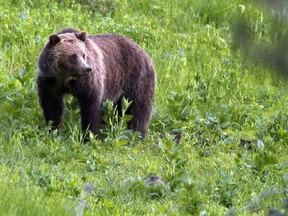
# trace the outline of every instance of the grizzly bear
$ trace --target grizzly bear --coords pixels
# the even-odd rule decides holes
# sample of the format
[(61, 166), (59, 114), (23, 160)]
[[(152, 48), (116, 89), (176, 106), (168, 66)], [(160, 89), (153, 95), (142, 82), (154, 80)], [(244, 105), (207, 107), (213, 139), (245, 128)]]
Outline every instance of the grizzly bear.
[(42, 50), (38, 59), (38, 69), (37, 80), (38, 94), (40, 105), (43, 110), (46, 122), (52, 121), (51, 130), (58, 128), (61, 123), (61, 118), (63, 114), (64, 106), (63, 98), (66, 93), (71, 93), (79, 104), (80, 110), (83, 135), (88, 130), (93, 132), (96, 136), (99, 132), (99, 127), (102, 123), (102, 102), (107, 99), (113, 101), (119, 110), (121, 110), (121, 99), (124, 97), (132, 102), (127, 112), (134, 117), (128, 123), (129, 129), (138, 130), (141, 134), (143, 139), (145, 138), (151, 116), (156, 77), (153, 65), (151, 60), (144, 50), (131, 40), (124, 36), (113, 34), (101, 34), (93, 36), (88, 36), (86, 32), (83, 32), (70, 28), (51, 35), (48, 42)]

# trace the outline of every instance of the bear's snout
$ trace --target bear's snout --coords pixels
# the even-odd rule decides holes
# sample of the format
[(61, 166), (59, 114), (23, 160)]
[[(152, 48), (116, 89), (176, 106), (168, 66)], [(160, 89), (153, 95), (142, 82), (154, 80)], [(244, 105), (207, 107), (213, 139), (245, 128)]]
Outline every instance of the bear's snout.
[(92, 71), (92, 68), (88, 65), (90, 64), (86, 64), (88, 63), (84, 60), (82, 60), (79, 65), (83, 73), (90, 72)]
[(92, 71), (91, 66), (90, 68), (89, 66), (85, 68), (84, 71), (87, 72), (91, 72)]

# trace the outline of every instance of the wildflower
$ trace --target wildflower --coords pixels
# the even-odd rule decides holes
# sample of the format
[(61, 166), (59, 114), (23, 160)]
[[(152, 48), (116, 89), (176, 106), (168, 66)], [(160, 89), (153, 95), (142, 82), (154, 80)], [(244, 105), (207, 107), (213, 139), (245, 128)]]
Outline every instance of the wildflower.
[(83, 192), (81, 194), (80, 198), (78, 202), (78, 206), (76, 215), (78, 216), (82, 216), (84, 215), (85, 203), (86, 205), (85, 200), (87, 199), (87, 195), (94, 191), (94, 188), (92, 184), (91, 183), (87, 183), (84, 187)]
[(165, 55), (168, 59), (170, 57), (170, 53), (166, 53)]
[(21, 69), (20, 73), (22, 74), (20, 75), (24, 75), (26, 71), (26, 68), (22, 69)]
[(94, 191), (94, 188), (92, 184), (91, 183), (87, 183), (84, 188), (84, 193), (88, 194)]
[(180, 54), (181, 57), (183, 55), (184, 51), (182, 48), (179, 52)]
[(228, 60), (227, 59), (226, 64), (227, 66), (231, 66), (231, 62)]
[(23, 13), (21, 13), (20, 16), (21, 19), (26, 19), (28, 17)]
[(40, 40), (40, 37), (38, 36), (36, 36), (34, 40), (37, 44)]
[(160, 177), (156, 175), (157, 176), (149, 176), (143, 179), (146, 181), (146, 185), (148, 186), (156, 184), (157, 184), (161, 183), (160, 184), (164, 183), (164, 179), (163, 179)]
[(20, 70), (21, 75), (23, 76), (26, 72), (26, 68), (24, 64), (22, 64), (23, 69)]

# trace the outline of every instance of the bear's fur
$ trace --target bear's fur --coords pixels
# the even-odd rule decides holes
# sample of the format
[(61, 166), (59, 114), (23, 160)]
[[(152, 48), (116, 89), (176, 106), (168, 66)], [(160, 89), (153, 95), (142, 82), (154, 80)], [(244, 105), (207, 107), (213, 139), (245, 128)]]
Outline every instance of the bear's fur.
[(106, 34), (89, 36), (84, 32), (82, 32), (69, 28), (50, 36), (48, 42), (43, 49), (38, 60), (38, 69), (37, 82), (40, 105), (43, 110), (46, 122), (52, 121), (52, 129), (58, 128), (61, 122), (61, 118), (63, 114), (64, 106), (63, 98), (66, 93), (72, 94), (77, 100), (80, 108), (82, 127), (83, 132), (89, 130), (96, 134), (99, 132), (99, 127), (102, 121), (102, 116), (101, 106), (103, 101), (107, 99), (112, 100), (121, 110), (121, 98), (124, 97), (132, 101), (128, 111), (133, 117), (128, 124), (129, 129), (139, 130), (144, 139), (146, 135), (151, 115), (155, 86), (155, 81), (156, 77), (152, 63), (148, 55), (135, 43), (127, 37), (113, 34)]

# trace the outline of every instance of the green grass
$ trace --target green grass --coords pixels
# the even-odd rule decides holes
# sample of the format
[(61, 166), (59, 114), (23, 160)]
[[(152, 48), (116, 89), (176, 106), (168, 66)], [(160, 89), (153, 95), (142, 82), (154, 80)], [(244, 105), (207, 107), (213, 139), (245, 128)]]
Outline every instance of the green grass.
[[(287, 82), (285, 76), (278, 75), (270, 64), (261, 64), (262, 60), (256, 57), (262, 55), (258, 49), (272, 47), (278, 40), (287, 38), (286, 25), (277, 14), (277, 10), (273, 12), (262, 5), (254, 4), (250, 1), (182, 0), (177, 1), (163, 0), (71, 1), (0, 1), (0, 100), (0, 215), (192, 215), (234, 215), (235, 210), (239, 215), (265, 215), (272, 206), (283, 212), (288, 180), (288, 156), (287, 152), (288, 130)], [(147, 139), (142, 143), (136, 134), (124, 129), (125, 121), (102, 129), (101, 139), (93, 139), (85, 145), (80, 140), (81, 135), (79, 111), (71, 97), (66, 98), (67, 106), (63, 125), (59, 130), (50, 134), (38, 102), (35, 80), (37, 58), (49, 35), (67, 26), (87, 31), (89, 34), (112, 33), (127, 35), (147, 51), (153, 60), (157, 74), (157, 86), (153, 114)], [(233, 41), (239, 18), (245, 21), (249, 45), (243, 41)], [(117, 122), (108, 101), (106, 119)], [(162, 178), (155, 184), (148, 184), (152, 175)], [(175, 139), (175, 134), (181, 134), (181, 139)]]

